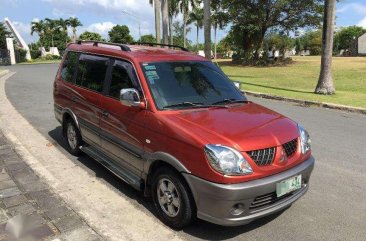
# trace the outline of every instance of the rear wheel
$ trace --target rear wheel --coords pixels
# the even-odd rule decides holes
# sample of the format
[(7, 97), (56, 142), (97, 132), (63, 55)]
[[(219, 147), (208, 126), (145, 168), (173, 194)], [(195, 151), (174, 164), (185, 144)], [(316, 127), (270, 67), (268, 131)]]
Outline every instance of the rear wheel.
[(81, 153), (80, 147), (82, 144), (82, 140), (80, 132), (73, 121), (69, 119), (66, 123), (65, 126), (65, 136), (68, 146), (68, 150), (72, 155), (79, 156)]
[(167, 225), (175, 229), (180, 229), (188, 225), (195, 219), (196, 215), (196, 210), (193, 198), (191, 196), (187, 185), (179, 174), (169, 168), (163, 167), (155, 173), (153, 180), (152, 193), (154, 205), (158, 215), (163, 222)]

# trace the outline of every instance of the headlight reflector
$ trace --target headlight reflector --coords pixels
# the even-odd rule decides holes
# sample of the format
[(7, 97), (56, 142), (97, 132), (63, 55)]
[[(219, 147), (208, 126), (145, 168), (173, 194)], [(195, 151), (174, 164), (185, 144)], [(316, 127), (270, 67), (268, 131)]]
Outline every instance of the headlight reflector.
[(311, 150), (311, 140), (308, 132), (300, 125), (298, 125), (299, 134), (300, 136), (301, 150), (302, 154), (306, 154), (307, 152)]
[(210, 144), (205, 146), (204, 150), (207, 158), (211, 166), (217, 171), (225, 175), (245, 175), (252, 174), (253, 171), (249, 163), (245, 159), (240, 152), (232, 148), (220, 145), (214, 145)]

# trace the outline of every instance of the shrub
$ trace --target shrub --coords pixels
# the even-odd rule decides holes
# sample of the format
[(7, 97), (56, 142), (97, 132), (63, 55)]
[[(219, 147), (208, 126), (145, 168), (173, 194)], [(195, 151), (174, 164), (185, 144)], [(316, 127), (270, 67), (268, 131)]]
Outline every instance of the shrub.
[(21, 49), (17, 49), (16, 51), (17, 53), (15, 54), (19, 55), (17, 57), (17, 61), (20, 62), (24, 62), (28, 61), (26, 59), (27, 50)]
[(40, 57), (41, 55), (41, 51), (37, 50), (30, 50), (31, 57), (32, 59), (36, 59)]

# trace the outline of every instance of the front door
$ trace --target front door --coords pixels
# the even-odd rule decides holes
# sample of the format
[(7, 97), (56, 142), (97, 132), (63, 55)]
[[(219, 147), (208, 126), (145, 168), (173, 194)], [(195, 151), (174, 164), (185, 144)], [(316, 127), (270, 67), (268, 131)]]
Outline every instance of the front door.
[(123, 167), (127, 168), (139, 176), (143, 170), (143, 146), (144, 122), (145, 110), (135, 107), (129, 107), (122, 105), (119, 99), (121, 89), (128, 88), (134, 88), (140, 91), (142, 97), (143, 96), (132, 64), (126, 61), (118, 60), (112, 60), (112, 68), (109, 77), (109, 85), (104, 96), (102, 96), (101, 103), (102, 115), (100, 124), (101, 130), (101, 137), (102, 147), (107, 155)]

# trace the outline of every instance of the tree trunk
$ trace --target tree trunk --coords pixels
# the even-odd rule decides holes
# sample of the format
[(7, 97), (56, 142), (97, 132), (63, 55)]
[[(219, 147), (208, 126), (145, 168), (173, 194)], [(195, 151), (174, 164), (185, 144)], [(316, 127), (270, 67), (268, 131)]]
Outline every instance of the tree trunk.
[(199, 27), (197, 23), (196, 30), (197, 28), (196, 32), (197, 30), (196, 37), (196, 51), (198, 54), (199, 48)]
[(182, 47), (186, 48), (187, 46), (186, 39), (187, 31), (186, 27), (187, 29), (187, 14), (184, 9), (184, 7), (182, 12), (183, 16), (183, 44), (184, 46)]
[(73, 42), (76, 42), (77, 38), (76, 34), (76, 30), (74, 27), (73, 32)]
[(322, 48), (321, 69), (319, 78), (317, 86), (314, 93), (321, 94), (334, 94), (335, 90), (333, 82), (331, 66), (332, 66), (332, 56), (334, 33), (335, 12), (336, 8), (336, 0), (325, 0), (324, 17), (323, 25)]
[(215, 24), (214, 29), (214, 58), (217, 59), (217, 24)]
[(204, 46), (205, 56), (207, 59), (211, 59), (211, 9), (210, 4), (211, 6), (211, 1), (209, 0), (204, 0)]
[(156, 42), (159, 43), (161, 42), (160, 23), (161, 19), (160, 18), (161, 5), (160, 0), (154, 0), (154, 5), (155, 21), (155, 28), (156, 38)]
[(169, 13), (168, 8), (168, 0), (162, 0), (162, 20), (163, 38), (163, 43), (165, 44), (169, 44), (168, 29), (168, 17)]
[(172, 45), (174, 44), (173, 35), (173, 16), (170, 16), (169, 19), (169, 28), (170, 44)]

